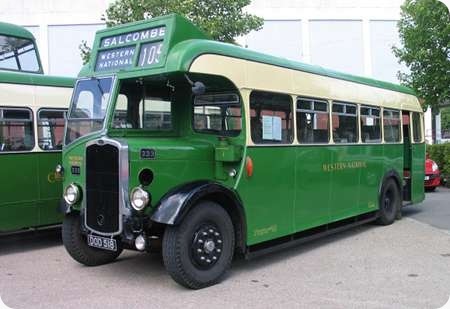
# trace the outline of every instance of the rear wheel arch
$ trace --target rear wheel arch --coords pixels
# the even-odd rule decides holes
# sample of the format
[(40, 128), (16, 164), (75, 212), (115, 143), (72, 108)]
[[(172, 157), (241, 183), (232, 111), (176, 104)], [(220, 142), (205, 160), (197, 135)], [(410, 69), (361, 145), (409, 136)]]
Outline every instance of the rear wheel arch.
[(394, 171), (389, 171), (391, 172), (386, 173), (380, 185), (379, 194), (379, 206), (377, 223), (383, 225), (388, 225), (392, 223), (397, 219), (401, 219), (402, 195), (402, 191), (398, 174)]
[(396, 170), (392, 169), (388, 171), (387, 171), (383, 177), (382, 180), (379, 185), (379, 189), (378, 192), (380, 197), (381, 195), (383, 187), (383, 186), (388, 180), (389, 179), (393, 179), (395, 182), (399, 191), (400, 195), (402, 196), (403, 191), (402, 188), (402, 179)]

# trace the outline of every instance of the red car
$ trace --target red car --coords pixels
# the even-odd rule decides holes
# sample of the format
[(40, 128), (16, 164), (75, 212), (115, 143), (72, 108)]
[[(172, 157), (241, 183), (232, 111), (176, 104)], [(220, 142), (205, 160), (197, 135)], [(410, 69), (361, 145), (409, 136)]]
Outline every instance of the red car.
[(428, 191), (433, 191), (439, 186), (441, 181), (439, 168), (437, 164), (432, 160), (427, 155), (425, 163), (425, 178), (424, 182), (425, 188)]

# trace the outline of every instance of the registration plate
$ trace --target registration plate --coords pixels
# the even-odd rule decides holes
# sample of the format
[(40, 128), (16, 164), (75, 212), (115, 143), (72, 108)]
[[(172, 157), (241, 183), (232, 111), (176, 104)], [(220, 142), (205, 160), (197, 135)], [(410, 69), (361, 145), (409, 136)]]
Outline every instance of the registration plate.
[(92, 235), (88, 235), (87, 242), (89, 246), (103, 249), (113, 251), (117, 251), (117, 243), (115, 239), (104, 237)]
[(429, 180), (431, 178), (429, 176), (425, 176), (425, 180)]

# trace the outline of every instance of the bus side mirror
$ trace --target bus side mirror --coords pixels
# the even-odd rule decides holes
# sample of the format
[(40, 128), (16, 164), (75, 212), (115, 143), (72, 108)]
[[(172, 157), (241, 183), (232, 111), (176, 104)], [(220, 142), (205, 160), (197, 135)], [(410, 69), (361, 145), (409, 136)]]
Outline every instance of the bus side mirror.
[(201, 82), (197, 81), (193, 83), (192, 88), (192, 93), (195, 95), (201, 95), (205, 93), (206, 86)]

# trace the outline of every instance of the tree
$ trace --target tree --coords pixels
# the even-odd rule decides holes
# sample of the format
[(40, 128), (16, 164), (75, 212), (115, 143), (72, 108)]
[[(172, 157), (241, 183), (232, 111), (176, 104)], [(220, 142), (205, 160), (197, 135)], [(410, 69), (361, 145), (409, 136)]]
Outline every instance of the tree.
[(424, 100), (424, 108), (430, 106), (432, 109), (433, 119), (432, 124), (433, 140), (435, 140), (435, 116), (439, 110), (439, 104), (448, 101), (450, 96), (450, 18), (448, 9), (443, 3), (436, 0), (406, 0), (401, 7), (401, 17), (398, 23), (399, 33), (402, 47), (393, 47), (393, 51), (399, 61), (405, 63), (411, 72), (407, 73), (399, 72), (398, 76), (402, 83), (414, 89), (420, 98)]
[[(231, 43), (235, 43), (234, 39), (238, 36), (247, 34), (251, 31), (260, 29), (263, 23), (263, 19), (254, 15), (243, 12), (243, 8), (250, 4), (250, 0), (115, 0), (107, 9), (103, 18), (106, 22), (107, 27), (113, 26), (134, 21), (151, 18), (172, 13), (177, 13), (184, 16), (192, 22), (215, 40)], [(88, 62), (90, 50), (84, 41), (79, 46), (83, 60), (86, 64)]]

